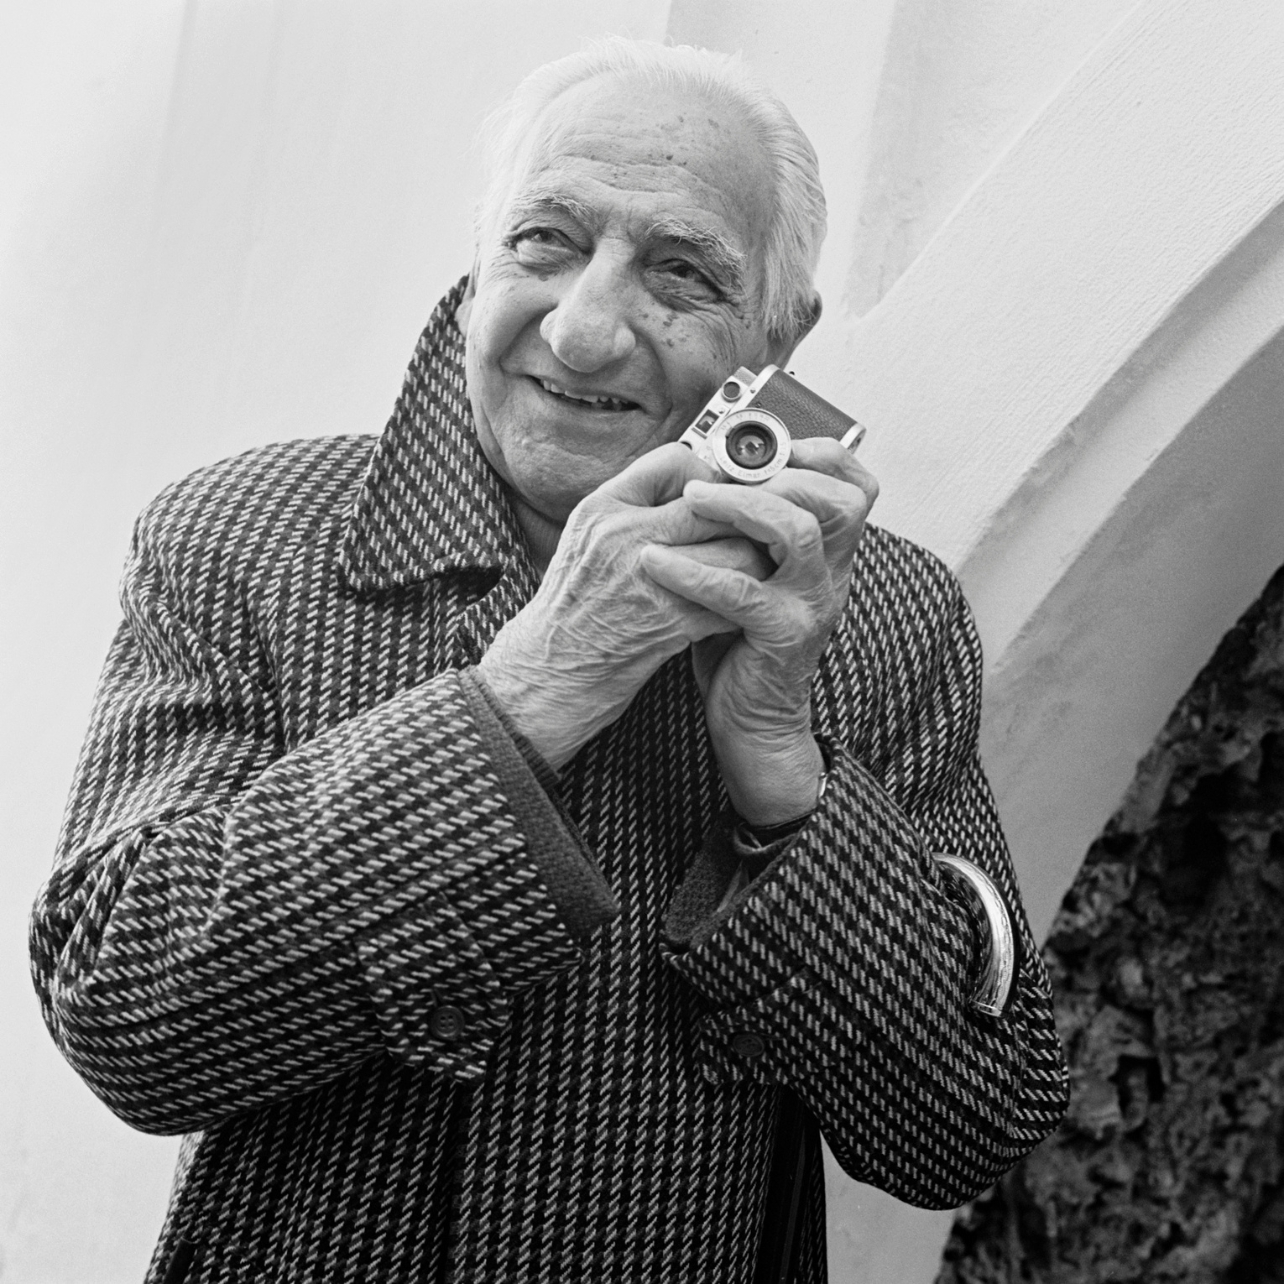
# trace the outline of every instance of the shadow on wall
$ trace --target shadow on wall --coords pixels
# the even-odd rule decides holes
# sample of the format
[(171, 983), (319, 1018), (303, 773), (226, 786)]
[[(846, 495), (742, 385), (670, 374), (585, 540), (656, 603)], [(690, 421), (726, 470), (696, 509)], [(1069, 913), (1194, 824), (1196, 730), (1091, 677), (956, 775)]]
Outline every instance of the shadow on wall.
[(1027, 1281), (1043, 1284), (1095, 1284), (1103, 1280), (1223, 1281), (1227, 1284), (1277, 1284), (1284, 1279), (1284, 572), (1282, 567), (1205, 666), (1143, 762), (1125, 802), (1093, 845), (1054, 922), (1045, 952), (1057, 997), (1058, 1022), (1071, 1058), (1072, 1104), (1063, 1128), (992, 1191), (961, 1212), (947, 1249), (938, 1284)]

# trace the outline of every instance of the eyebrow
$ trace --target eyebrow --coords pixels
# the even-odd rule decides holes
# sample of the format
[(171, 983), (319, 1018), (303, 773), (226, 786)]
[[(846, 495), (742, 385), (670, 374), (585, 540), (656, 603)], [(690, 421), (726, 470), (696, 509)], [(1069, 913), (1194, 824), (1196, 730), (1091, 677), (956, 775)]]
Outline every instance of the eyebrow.
[(594, 229), (598, 219), (589, 206), (557, 189), (537, 186), (526, 190), (515, 198), (508, 208), (505, 218), (507, 225), (512, 226), (529, 218), (554, 213), (562, 213), (589, 229)]
[(711, 268), (731, 285), (738, 287), (744, 282), (747, 259), (745, 254), (720, 233), (672, 216), (661, 216), (649, 225), (646, 235), (648, 240), (662, 240), (696, 249)]

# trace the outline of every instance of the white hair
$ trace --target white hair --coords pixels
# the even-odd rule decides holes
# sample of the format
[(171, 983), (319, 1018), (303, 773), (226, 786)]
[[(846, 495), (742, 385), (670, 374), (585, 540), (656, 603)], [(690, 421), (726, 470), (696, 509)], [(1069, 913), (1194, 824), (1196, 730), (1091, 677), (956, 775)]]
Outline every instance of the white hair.
[(815, 150), (784, 104), (751, 73), (740, 57), (689, 46), (670, 46), (616, 36), (593, 42), (581, 51), (543, 65), (528, 75), (485, 122), (480, 135), (489, 182), (476, 219), (479, 240), (488, 236), (503, 210), (524, 144), (542, 111), (556, 98), (575, 85), (601, 76), (618, 75), (638, 79), (664, 90), (699, 94), (712, 104), (727, 107), (748, 123), (764, 150), (774, 177), (772, 220), (765, 247), (762, 307), (768, 331), (793, 346), (814, 322), (817, 296), (812, 281), (826, 229), (826, 209)]

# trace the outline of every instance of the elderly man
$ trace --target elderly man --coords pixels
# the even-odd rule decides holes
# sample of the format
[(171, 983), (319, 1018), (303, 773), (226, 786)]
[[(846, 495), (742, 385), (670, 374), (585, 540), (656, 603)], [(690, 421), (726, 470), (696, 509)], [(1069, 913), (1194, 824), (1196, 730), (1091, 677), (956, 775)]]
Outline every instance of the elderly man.
[[(541, 69), (519, 89), (494, 135), (495, 175), (480, 217), (475, 267), (429, 320), (385, 434), (273, 446), (204, 470), (161, 495), (140, 519), (123, 587), (125, 619), (109, 657), (55, 868), (34, 913), (34, 967), (50, 1029), (71, 1062), (112, 1109), (140, 1129), (189, 1133), (151, 1281), (749, 1281), (791, 1198), (794, 1279), (824, 1279), (823, 1185), (814, 1161), (781, 1186), (780, 1103), (802, 1101), (845, 1170), (914, 1203), (949, 1207), (981, 1191), (1056, 1124), (1066, 1089), (1046, 984), (975, 753), (980, 657), (966, 605), (949, 574), (927, 554), (864, 523), (875, 483), (836, 441), (799, 441), (791, 467), (760, 487), (730, 485), (677, 438), (733, 370), (784, 362), (820, 312), (811, 279), (825, 220), (813, 152), (786, 111), (730, 58), (616, 41)], [(997, 884), (1023, 947), (1009, 998), (987, 1016), (971, 1002), (991, 927), (934, 853), (954, 854)]]

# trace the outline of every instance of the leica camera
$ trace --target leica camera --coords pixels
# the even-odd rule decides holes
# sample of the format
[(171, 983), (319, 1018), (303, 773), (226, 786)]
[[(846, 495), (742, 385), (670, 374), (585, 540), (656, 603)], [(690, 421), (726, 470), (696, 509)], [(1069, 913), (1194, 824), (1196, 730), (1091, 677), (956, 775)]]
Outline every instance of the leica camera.
[(822, 436), (838, 439), (845, 448), (853, 449), (864, 436), (864, 428), (787, 373), (770, 364), (755, 374), (743, 366), (727, 379), (679, 440), (693, 449), (700, 458), (718, 468), (727, 479), (744, 484), (757, 484), (767, 481), (788, 465), (793, 440)]

